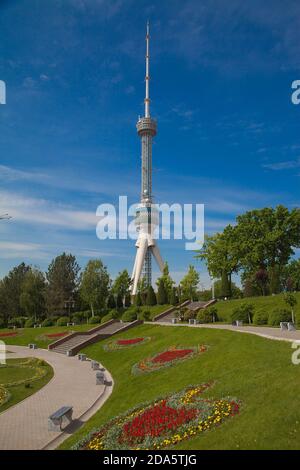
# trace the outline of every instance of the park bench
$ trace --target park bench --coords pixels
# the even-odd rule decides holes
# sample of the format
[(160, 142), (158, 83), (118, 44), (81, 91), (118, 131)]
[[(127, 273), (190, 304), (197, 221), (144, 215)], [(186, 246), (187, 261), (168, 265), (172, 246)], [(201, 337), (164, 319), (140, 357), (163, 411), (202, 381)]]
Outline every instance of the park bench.
[(195, 325), (196, 323), (196, 319), (189, 319), (189, 325)]
[(177, 322), (177, 318), (172, 318), (172, 324), (176, 324)]
[(295, 326), (293, 322), (289, 322), (288, 321), (287, 326), (288, 331), (296, 331), (296, 330)]
[(70, 326), (75, 326), (75, 323), (73, 322), (68, 322), (67, 324), (68, 328)]
[(105, 383), (105, 375), (103, 371), (98, 371), (96, 374), (96, 385), (104, 385)]
[(72, 421), (73, 407), (69, 406), (63, 406), (51, 415), (49, 416), (48, 421), (48, 430), (51, 431), (56, 431), (58, 432), (62, 431), (62, 424), (64, 419), (68, 419), (68, 424)]
[(86, 361), (86, 355), (84, 354), (78, 354), (78, 360), (85, 361)]
[(91, 363), (91, 368), (94, 370), (99, 370), (100, 366), (99, 368), (99, 362), (92, 360)]
[(284, 331), (288, 329), (288, 323), (286, 322), (280, 322), (280, 327), (281, 331)]
[(31, 349), (37, 349), (37, 345), (33, 343), (29, 343), (31, 344), (28, 344), (28, 348)]

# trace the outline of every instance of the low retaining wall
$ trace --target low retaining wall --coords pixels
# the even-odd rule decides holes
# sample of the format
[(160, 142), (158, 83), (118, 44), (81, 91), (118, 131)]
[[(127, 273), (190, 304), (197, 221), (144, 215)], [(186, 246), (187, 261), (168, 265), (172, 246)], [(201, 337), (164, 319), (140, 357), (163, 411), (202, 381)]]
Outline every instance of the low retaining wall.
[(177, 310), (181, 307), (185, 307), (187, 305), (192, 301), (188, 300), (187, 300), (180, 305), (171, 307), (163, 312), (155, 316), (152, 321), (158, 321), (165, 316), (171, 313), (176, 310)]

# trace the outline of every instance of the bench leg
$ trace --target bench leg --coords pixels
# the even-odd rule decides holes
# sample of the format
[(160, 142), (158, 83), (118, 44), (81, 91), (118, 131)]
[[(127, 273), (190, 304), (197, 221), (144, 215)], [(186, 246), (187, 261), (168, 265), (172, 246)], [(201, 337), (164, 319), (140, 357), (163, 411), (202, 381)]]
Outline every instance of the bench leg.
[(61, 432), (61, 428), (62, 420), (61, 418), (57, 420), (54, 420), (48, 419), (48, 431), (59, 432)]

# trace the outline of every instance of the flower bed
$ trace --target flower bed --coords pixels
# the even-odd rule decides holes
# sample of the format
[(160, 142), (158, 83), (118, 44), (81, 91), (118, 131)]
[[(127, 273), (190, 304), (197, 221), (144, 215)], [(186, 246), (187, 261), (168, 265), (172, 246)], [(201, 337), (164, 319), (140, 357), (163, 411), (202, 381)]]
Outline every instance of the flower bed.
[(14, 331), (10, 332), (0, 333), (0, 338), (13, 337), (18, 335), (20, 333), (17, 331)]
[(65, 336), (69, 334), (69, 332), (61, 332), (57, 333), (45, 334), (46, 337), (50, 339), (60, 338)]
[(182, 441), (192, 438), (213, 427), (220, 425), (227, 419), (239, 413), (240, 405), (236, 400), (229, 398), (224, 398), (216, 400), (202, 398), (201, 394), (213, 384), (209, 383), (186, 388), (182, 391), (152, 402), (141, 405), (113, 419), (99, 429), (93, 431), (84, 439), (76, 445), (73, 449), (94, 450), (140, 450), (144, 449), (151, 450), (170, 448)]
[(9, 392), (2, 386), (0, 386), (0, 407), (4, 404), (9, 400), (10, 396)]
[(44, 361), (34, 358), (30, 358), (17, 364), (12, 363), (12, 364), (8, 363), (4, 365), (1, 365), (1, 368), (18, 369), (29, 369), (32, 373), (31, 377), (10, 382), (0, 383), (0, 387), (4, 385), (9, 388), (9, 387), (13, 387), (21, 385), (28, 383), (31, 383), (44, 377), (47, 373), (47, 369), (44, 367), (46, 363)]
[(185, 348), (173, 347), (156, 355), (156, 356), (143, 360), (133, 366), (132, 371), (134, 375), (157, 370), (163, 367), (167, 367), (172, 365), (178, 362), (194, 357), (199, 354), (203, 353), (207, 351), (207, 346), (202, 345), (197, 347)]
[(122, 339), (116, 340), (112, 340), (105, 344), (103, 347), (105, 351), (111, 351), (123, 349), (128, 348), (142, 344), (149, 341), (152, 338), (148, 337), (136, 337), (138, 338)]

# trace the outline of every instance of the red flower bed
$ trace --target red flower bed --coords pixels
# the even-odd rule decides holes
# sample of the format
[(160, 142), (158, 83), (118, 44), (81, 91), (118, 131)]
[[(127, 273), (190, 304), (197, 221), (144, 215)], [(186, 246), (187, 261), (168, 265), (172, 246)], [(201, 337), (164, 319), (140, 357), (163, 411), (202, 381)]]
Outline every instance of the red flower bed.
[(19, 333), (15, 331), (14, 332), (0, 333), (0, 337), (10, 337), (15, 336)]
[(67, 335), (69, 333), (67, 332), (61, 332), (63, 333), (58, 333), (48, 334), (46, 335), (47, 337), (52, 339), (53, 338), (59, 338)]
[(140, 342), (144, 340), (144, 338), (132, 338), (134, 339), (122, 340), (118, 340), (117, 343), (119, 345), (124, 345), (124, 346), (128, 345), (132, 345)]
[(183, 358), (190, 354), (194, 352), (193, 349), (175, 349), (173, 350), (169, 350), (162, 353), (154, 357), (152, 360), (153, 363), (164, 363)]
[(166, 431), (175, 430), (180, 426), (194, 419), (197, 414), (197, 410), (193, 408), (186, 409), (186, 407), (174, 408), (167, 405), (166, 400), (163, 401), (153, 406), (134, 418), (129, 422), (123, 425), (122, 434), (120, 438), (120, 442), (130, 444), (128, 445), (133, 445), (144, 440), (146, 436), (157, 437), (163, 435)]

